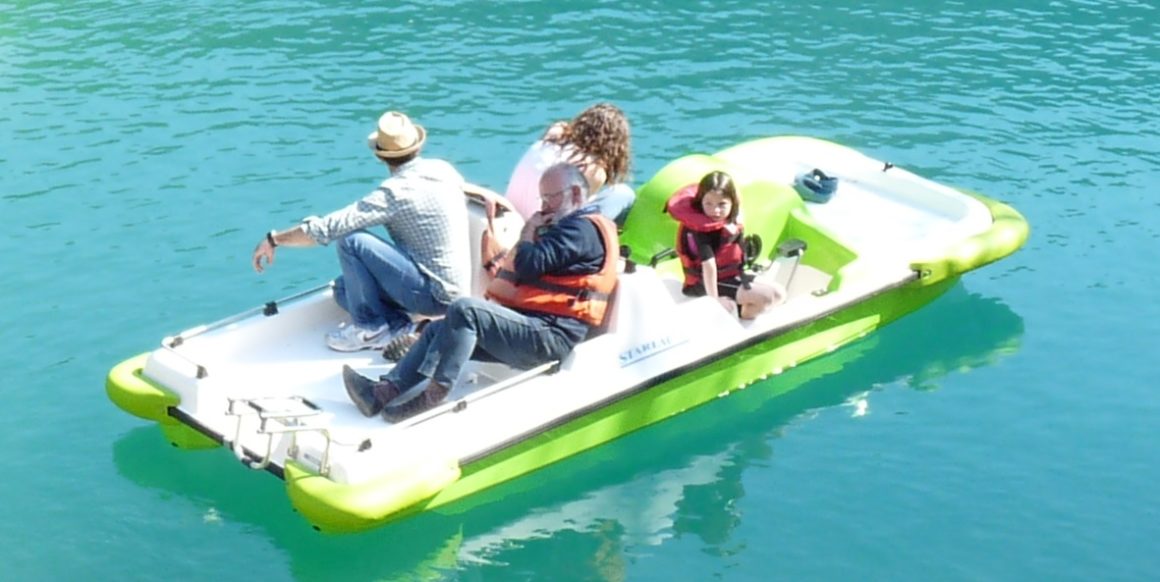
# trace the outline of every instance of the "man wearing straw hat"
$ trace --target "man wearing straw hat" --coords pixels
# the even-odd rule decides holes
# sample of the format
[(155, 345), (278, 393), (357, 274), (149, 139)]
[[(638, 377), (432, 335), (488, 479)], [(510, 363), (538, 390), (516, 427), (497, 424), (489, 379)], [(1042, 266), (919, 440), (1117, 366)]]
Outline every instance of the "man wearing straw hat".
[[(380, 116), (376, 130), (368, 136), (368, 144), (377, 158), (388, 166), (390, 174), (374, 191), (350, 205), (320, 217), (310, 217), (296, 227), (268, 232), (255, 248), (251, 262), (258, 273), (273, 263), (277, 246), (304, 247), (336, 242), (341, 274), (335, 281), (334, 294), (337, 303), (350, 314), (352, 321), (327, 334), (326, 345), (339, 352), (381, 348), (414, 330), (413, 316), (439, 316), (445, 314), (449, 303), (470, 291), (470, 248), (467, 210), (463, 193), (464, 179), (448, 161), (419, 157), (427, 132), (403, 113), (391, 111)], [(383, 226), (390, 238), (383, 238), (368, 230), (376, 226)]]

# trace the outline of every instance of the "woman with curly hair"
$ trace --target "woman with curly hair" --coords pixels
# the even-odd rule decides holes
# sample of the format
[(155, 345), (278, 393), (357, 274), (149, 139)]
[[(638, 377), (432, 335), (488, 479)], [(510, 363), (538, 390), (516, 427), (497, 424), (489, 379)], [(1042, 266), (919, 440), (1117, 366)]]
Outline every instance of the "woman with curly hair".
[(624, 182), (628, 177), (630, 162), (630, 129), (628, 120), (620, 108), (608, 103), (598, 103), (587, 108), (570, 121), (560, 121), (551, 125), (540, 139), (528, 149), (514, 170), (507, 187), (506, 196), (527, 220), (540, 209), (539, 180), (544, 170), (558, 163), (565, 162), (574, 164), (581, 169), (589, 183), (589, 191), (595, 193), (588, 202), (603, 215), (622, 225), (634, 199), (634, 191)]

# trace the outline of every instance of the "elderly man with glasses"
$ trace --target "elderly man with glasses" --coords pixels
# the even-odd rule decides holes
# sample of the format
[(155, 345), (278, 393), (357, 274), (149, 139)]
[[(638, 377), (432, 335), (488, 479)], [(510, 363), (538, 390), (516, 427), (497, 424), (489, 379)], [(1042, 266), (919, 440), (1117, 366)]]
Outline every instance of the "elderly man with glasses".
[(377, 383), (344, 366), (343, 380), (349, 397), (366, 417), (378, 414), (394, 423), (437, 406), (447, 398), (464, 364), (470, 359), (501, 362), (519, 369), (528, 369), (547, 362), (563, 360), (603, 319), (609, 298), (616, 285), (619, 244), (614, 223), (586, 206), (588, 183), (579, 168), (563, 162), (549, 168), (540, 178), (541, 210), (527, 220), (518, 243), (505, 258), (496, 278), (487, 289), (488, 300), (461, 298), (452, 303), (445, 318), (429, 325), (416, 343), (390, 373)]

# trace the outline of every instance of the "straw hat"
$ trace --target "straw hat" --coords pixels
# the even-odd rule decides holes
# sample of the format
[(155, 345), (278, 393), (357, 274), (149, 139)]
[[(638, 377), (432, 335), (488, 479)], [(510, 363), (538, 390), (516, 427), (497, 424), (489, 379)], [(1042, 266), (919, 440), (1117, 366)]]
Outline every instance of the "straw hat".
[(379, 158), (390, 159), (402, 157), (415, 153), (424, 145), (426, 138), (426, 130), (421, 126), (413, 123), (408, 116), (399, 112), (391, 111), (383, 114), (379, 119), (377, 125), (377, 130), (368, 135), (368, 145)]

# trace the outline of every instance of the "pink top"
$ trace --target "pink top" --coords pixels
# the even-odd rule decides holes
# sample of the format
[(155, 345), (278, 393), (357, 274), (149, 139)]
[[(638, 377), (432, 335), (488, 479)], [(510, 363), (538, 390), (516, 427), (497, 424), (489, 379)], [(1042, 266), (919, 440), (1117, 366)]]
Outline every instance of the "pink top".
[(557, 163), (568, 161), (573, 152), (572, 146), (564, 148), (557, 144), (539, 140), (530, 146), (516, 166), (509, 180), (505, 195), (526, 220), (540, 208), (539, 181), (544, 171)]

